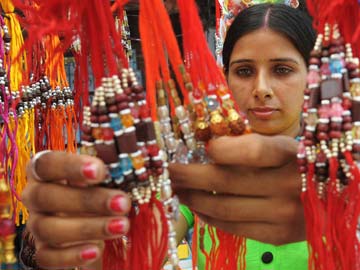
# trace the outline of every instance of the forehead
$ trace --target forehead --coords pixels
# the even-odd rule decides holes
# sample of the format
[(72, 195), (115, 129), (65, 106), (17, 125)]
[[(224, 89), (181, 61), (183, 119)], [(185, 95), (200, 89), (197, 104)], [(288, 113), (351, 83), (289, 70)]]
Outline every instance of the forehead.
[(239, 59), (240, 58), (256, 60), (263, 60), (277, 58), (293, 58), (301, 62), (303, 61), (302, 57), (300, 53), (288, 38), (287, 38), (282, 34), (267, 28), (263, 28), (252, 32), (245, 35), (239, 39), (236, 42), (231, 55), (231, 60)]

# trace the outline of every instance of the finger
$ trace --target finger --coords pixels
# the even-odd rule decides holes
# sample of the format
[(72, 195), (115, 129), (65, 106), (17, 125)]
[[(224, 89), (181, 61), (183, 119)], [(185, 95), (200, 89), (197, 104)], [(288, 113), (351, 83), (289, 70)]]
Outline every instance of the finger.
[(199, 218), (206, 223), (217, 228), (229, 233), (265, 243), (276, 245), (281, 245), (289, 243), (301, 241), (305, 240), (305, 233), (296, 233), (292, 230), (288, 230), (285, 225), (279, 224), (268, 223), (260, 222), (231, 222), (218, 220), (198, 213)]
[(214, 190), (218, 193), (222, 193), (249, 196), (275, 196), (280, 193), (284, 193), (293, 196), (298, 196), (301, 189), (301, 183), (299, 174), (297, 172), (295, 161), (278, 168), (262, 168), (262, 169), (237, 166), (222, 166), (211, 164), (170, 164), (169, 169), (174, 189), (193, 189), (209, 191), (209, 192)]
[(89, 244), (78, 245), (64, 248), (54, 248), (46, 246), (40, 245), (37, 247), (36, 256), (36, 261), (39, 266), (43, 269), (62, 269), (78, 267), (82, 266), (83, 267), (89, 266), (93, 264), (101, 258), (102, 251), (103, 249), (102, 245), (96, 245), (93, 243)]
[(121, 191), (110, 189), (94, 187), (86, 188), (86, 189), (48, 183), (33, 182), (27, 185), (22, 194), (22, 201), (29, 209), (31, 211), (46, 213), (65, 213), (69, 215), (77, 213), (81, 215), (88, 214), (94, 214), (102, 216), (109, 215), (122, 215), (128, 213), (131, 207), (131, 202), (129, 196), (125, 193)]
[(266, 198), (261, 198), (247, 197), (223, 195), (220, 194), (214, 195), (208, 192), (193, 190), (182, 190), (176, 194), (179, 196), (180, 202), (188, 206), (191, 210), (204, 215), (210, 216), (213, 218), (225, 221), (256, 222), (281, 222), (280, 216), (286, 217), (285, 213), (280, 213), (285, 209), (281, 207), (277, 207), (276, 203), (272, 202)]
[(289, 136), (264, 136), (257, 134), (248, 134), (243, 136), (231, 137), (220, 137), (210, 141), (208, 149), (208, 154), (215, 163), (227, 165), (240, 165), (254, 167), (275, 167), (283, 165), (296, 158), (297, 148), (298, 142)]
[[(215, 190), (219, 193), (228, 193), (242, 195), (263, 196), (267, 195), (268, 190), (272, 183), (273, 179), (269, 179), (268, 185), (264, 186), (264, 188), (260, 189), (254, 183), (255, 176), (251, 170), (245, 171), (242, 173), (235, 172), (228, 167), (226, 168), (221, 166), (210, 164), (180, 164), (177, 163), (168, 165), (174, 189), (195, 189), (209, 191), (209, 192)], [(258, 175), (255, 179), (259, 179)]]
[(84, 155), (80, 155), (57, 151), (52, 151), (42, 154), (39, 158), (35, 158), (27, 165), (27, 174), (28, 178), (40, 181), (57, 182), (65, 179), (70, 184), (95, 184), (103, 181), (107, 172), (106, 168), (103, 162), (99, 158)]
[(58, 247), (72, 243), (87, 242), (95, 240), (101, 240), (118, 238), (127, 233), (129, 229), (129, 220), (125, 217), (118, 217), (114, 218), (104, 217), (72, 217), (66, 217), (46, 216), (33, 213), (30, 216), (27, 226), (37, 240), (46, 243), (51, 247)]

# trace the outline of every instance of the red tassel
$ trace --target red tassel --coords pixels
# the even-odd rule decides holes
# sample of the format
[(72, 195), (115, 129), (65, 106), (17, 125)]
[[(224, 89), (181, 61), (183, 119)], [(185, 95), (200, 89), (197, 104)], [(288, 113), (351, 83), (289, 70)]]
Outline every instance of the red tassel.
[(209, 259), (206, 263), (206, 269), (208, 270), (217, 269), (221, 270), (232, 269), (238, 269), (242, 270), (246, 268), (246, 262), (245, 258), (246, 248), (246, 242), (245, 238), (234, 235), (224, 232), (219, 229), (213, 227), (209, 227), (209, 232), (213, 243), (208, 259)]
[(131, 222), (130, 231), (128, 234), (128, 241), (121, 239), (106, 241), (103, 262), (103, 269), (112, 270), (141, 270), (145, 269), (154, 270), (160, 270), (166, 256), (168, 232), (167, 220), (164, 213), (162, 203), (153, 197), (152, 201), (148, 204), (141, 204), (137, 210), (133, 208), (129, 216)]

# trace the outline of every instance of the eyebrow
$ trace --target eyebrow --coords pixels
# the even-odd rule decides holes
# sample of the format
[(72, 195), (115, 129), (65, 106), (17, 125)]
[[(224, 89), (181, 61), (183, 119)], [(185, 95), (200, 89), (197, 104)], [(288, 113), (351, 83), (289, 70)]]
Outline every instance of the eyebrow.
[[(270, 59), (270, 62), (291, 62), (295, 64), (299, 65), (298, 61), (292, 58), (273, 58), (275, 59)], [(247, 63), (251, 63), (255, 62), (254, 60), (250, 59), (238, 59), (231, 62), (230, 65), (231, 67), (234, 64)]]

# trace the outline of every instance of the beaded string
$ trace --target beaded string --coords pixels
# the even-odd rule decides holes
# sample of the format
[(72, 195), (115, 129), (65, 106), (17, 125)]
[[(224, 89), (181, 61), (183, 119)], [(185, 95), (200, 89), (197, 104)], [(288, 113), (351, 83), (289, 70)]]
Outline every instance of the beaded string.
[[(305, 127), (299, 148), (298, 159), (299, 169), (302, 179), (302, 198), (304, 205), (306, 220), (308, 241), (311, 248), (309, 263), (310, 269), (355, 269), (358, 264), (355, 254), (359, 244), (356, 234), (357, 218), (360, 214), (359, 197), (359, 187), (360, 176), (358, 167), (359, 157), (359, 110), (359, 60), (353, 57), (350, 44), (345, 44), (336, 25), (325, 24), (324, 33), (319, 35), (311, 55), (308, 78), (308, 86), (305, 92), (303, 112)], [(325, 243), (322, 238), (326, 239)]]

